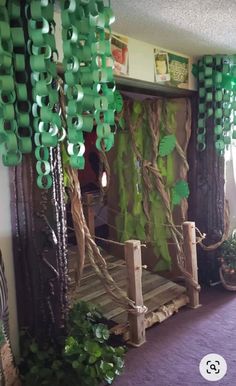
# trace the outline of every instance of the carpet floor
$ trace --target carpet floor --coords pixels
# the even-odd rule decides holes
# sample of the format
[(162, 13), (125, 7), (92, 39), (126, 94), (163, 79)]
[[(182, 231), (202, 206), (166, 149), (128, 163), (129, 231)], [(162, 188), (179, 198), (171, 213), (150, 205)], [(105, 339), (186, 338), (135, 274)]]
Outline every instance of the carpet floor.
[(214, 353), (222, 355), (226, 360), (228, 368), (226, 375), (222, 380), (213, 382), (214, 385), (231, 386), (236, 386), (236, 293), (226, 291), (220, 286), (216, 286), (202, 291), (200, 298), (202, 306), (196, 310), (192, 310), (186, 307), (181, 310), (175, 315), (161, 324), (153, 327), (147, 331), (147, 341), (141, 348), (129, 348), (126, 357), (126, 365), (124, 373), (114, 382), (114, 386), (204, 386), (213, 383), (203, 379), (199, 372), (199, 363), (203, 356), (210, 353)]

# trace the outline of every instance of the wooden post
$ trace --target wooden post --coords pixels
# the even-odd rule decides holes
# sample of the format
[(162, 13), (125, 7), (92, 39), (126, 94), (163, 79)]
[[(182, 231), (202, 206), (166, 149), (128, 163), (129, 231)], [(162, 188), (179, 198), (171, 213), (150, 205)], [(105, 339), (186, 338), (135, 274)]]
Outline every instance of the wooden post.
[[(195, 226), (195, 222), (188, 221), (183, 223), (184, 250), (185, 256), (185, 266), (186, 270), (190, 273), (195, 281), (198, 282), (198, 275), (197, 256), (196, 239)], [(200, 306), (199, 301), (199, 291), (192, 286), (188, 283), (186, 283), (188, 295), (190, 300), (189, 303), (189, 307), (193, 308), (197, 308)]]
[[(130, 299), (134, 301), (136, 306), (143, 306), (142, 283), (142, 271), (141, 248), (141, 244), (139, 240), (130, 240), (125, 242), (125, 255), (127, 267), (128, 277), (128, 295)], [(135, 313), (129, 312), (128, 314), (130, 335), (130, 342), (133, 346), (138, 347), (142, 345), (146, 341), (145, 334), (145, 313)]]
[(95, 225), (94, 216), (95, 218), (94, 209), (94, 201), (93, 194), (91, 193), (86, 193), (84, 194), (85, 202), (84, 213), (88, 227), (93, 238), (95, 235)]

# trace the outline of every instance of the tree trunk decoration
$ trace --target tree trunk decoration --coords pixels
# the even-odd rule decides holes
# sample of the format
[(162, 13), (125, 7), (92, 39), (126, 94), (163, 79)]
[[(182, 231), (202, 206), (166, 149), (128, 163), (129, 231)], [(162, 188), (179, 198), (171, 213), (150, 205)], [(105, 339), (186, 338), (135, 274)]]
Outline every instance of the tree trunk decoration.
[[(197, 226), (207, 235), (206, 243), (202, 244), (203, 250), (199, 247), (199, 266), (200, 280), (206, 283), (214, 282), (219, 280), (217, 256), (217, 248), (228, 236), (229, 225), (228, 206), (225, 202), (224, 181), (224, 154), (227, 149), (234, 141), (236, 137), (235, 131), (236, 115), (235, 66), (235, 55), (205, 55), (198, 63), (197, 69), (199, 90), (198, 101), (198, 114), (196, 142), (195, 144), (199, 152), (195, 155), (196, 163), (196, 179), (195, 210)], [(197, 153), (194, 147), (193, 153)]]
[[(199, 229), (207, 235), (206, 239), (204, 242), (205, 245), (211, 245), (219, 242), (224, 239), (225, 229), (225, 217), (224, 174), (224, 158), (219, 156), (215, 150), (213, 124), (214, 123), (209, 119), (209, 126), (206, 135), (206, 140), (207, 150), (203, 152), (198, 152), (196, 158), (197, 162), (196, 167), (196, 184), (195, 207), (196, 224)], [(206, 283), (214, 282), (219, 280), (217, 254), (216, 250), (210, 251), (206, 251), (199, 246), (198, 250), (199, 270), (199, 277), (201, 282)]]
[(66, 228), (63, 179), (61, 165), (60, 148), (52, 150), (50, 156), (53, 169), (53, 188), (49, 190), (40, 190), (35, 183), (35, 166), (32, 158), (29, 154), (20, 166), (10, 169), (11, 199), (11, 204), (15, 271), (19, 326), (21, 328), (27, 327), (32, 334), (46, 340), (49, 335), (54, 337), (64, 325), (67, 308), (66, 294), (67, 290), (67, 261)]

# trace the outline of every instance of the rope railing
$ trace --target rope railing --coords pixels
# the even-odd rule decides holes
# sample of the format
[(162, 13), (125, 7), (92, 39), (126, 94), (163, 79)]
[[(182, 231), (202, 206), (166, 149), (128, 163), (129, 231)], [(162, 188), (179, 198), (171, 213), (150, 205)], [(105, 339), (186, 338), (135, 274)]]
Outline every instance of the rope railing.
[[(225, 201), (224, 228), (225, 230), (221, 240), (213, 244), (207, 246), (207, 245), (203, 244), (203, 240), (207, 240), (207, 234), (200, 231), (199, 228), (195, 227), (196, 229), (196, 233), (198, 234), (197, 241), (196, 243), (200, 245), (203, 250), (208, 251), (212, 251), (216, 249), (228, 238), (229, 234), (229, 224), (230, 226), (229, 217), (229, 206), (227, 200)], [(109, 227), (113, 229), (118, 233), (122, 234), (123, 232), (124, 231), (119, 229), (115, 226), (107, 222), (107, 219), (97, 214), (95, 214), (95, 218), (98, 218), (106, 222)], [(107, 210), (112, 212), (118, 215), (122, 216), (122, 213), (115, 209), (107, 206)], [(167, 227), (172, 227), (172, 225), (170, 224), (160, 224), (160, 226)], [(181, 229), (182, 231), (182, 225), (179, 225), (175, 224), (175, 227)], [(150, 243), (154, 244), (157, 242), (153, 241), (147, 241)], [(151, 224), (153, 223), (150, 218), (149, 223)], [(177, 243), (166, 243), (172, 245)], [(94, 204), (93, 203), (88, 206), (94, 206)]]

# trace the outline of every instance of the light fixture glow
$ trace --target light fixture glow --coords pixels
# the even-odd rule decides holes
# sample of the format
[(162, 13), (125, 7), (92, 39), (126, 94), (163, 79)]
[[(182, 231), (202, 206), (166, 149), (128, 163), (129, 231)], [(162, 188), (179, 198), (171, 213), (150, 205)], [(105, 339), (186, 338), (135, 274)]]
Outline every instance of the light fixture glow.
[(101, 178), (101, 184), (103, 188), (107, 187), (107, 174), (104, 170)]

